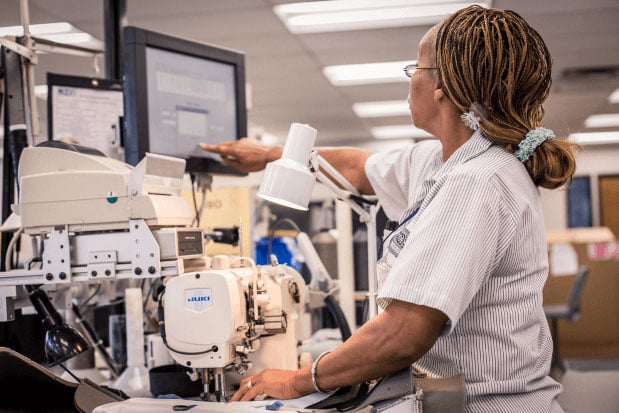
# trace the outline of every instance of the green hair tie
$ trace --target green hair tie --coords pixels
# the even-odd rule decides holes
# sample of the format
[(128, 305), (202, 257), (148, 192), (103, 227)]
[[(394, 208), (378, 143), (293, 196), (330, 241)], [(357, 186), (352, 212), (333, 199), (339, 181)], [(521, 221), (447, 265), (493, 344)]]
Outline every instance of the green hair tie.
[(555, 138), (554, 131), (542, 127), (538, 127), (538, 128), (531, 130), (526, 134), (524, 139), (518, 144), (518, 150), (515, 151), (514, 154), (521, 162), (526, 162), (537, 147), (545, 141), (550, 140)]

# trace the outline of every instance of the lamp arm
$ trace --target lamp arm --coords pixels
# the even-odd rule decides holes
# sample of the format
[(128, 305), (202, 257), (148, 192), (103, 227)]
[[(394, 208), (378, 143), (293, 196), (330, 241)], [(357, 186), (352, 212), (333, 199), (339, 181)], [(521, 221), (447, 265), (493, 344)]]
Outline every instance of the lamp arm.
[(316, 179), (330, 189), (336, 194), (337, 198), (346, 203), (361, 217), (362, 221), (365, 221), (370, 218), (368, 212), (360, 205), (356, 202), (350, 198), (350, 194), (348, 191), (344, 190), (339, 187), (331, 180), (324, 174), (318, 170), (315, 173)]
[(346, 190), (353, 194), (358, 196), (361, 195), (357, 189), (338, 171), (328, 162), (325, 158), (318, 154), (317, 150), (314, 148), (310, 154), (310, 164), (314, 166), (313, 158), (315, 158), (319, 167), (315, 170), (323, 169), (338, 183)]
[(50, 329), (57, 326), (64, 324), (64, 321), (50, 300), (45, 291), (39, 288), (29, 289), (29, 297), (33, 306), (41, 318), (46, 329)]
[[(322, 157), (314, 147), (310, 153), (309, 166), (316, 179), (334, 192), (338, 198), (348, 204), (353, 210), (359, 214), (362, 222), (366, 222), (373, 219), (365, 206), (377, 203), (375, 196), (367, 196), (363, 195), (338, 171), (323, 157)], [(321, 172), (321, 169), (326, 171), (330, 177)]]
[[(339, 199), (346, 203), (365, 220), (369, 218), (368, 212), (360, 205), (352, 199), (351, 200), (350, 194), (357, 196), (361, 196), (357, 189), (353, 187), (351, 183), (342, 175), (329, 163), (323, 157), (319, 155), (317, 150), (314, 147), (310, 153), (309, 165), (317, 180), (333, 191)], [(321, 169), (326, 171), (333, 178), (331, 179), (321, 172)], [(340, 188), (336, 183), (340, 184), (344, 189)]]

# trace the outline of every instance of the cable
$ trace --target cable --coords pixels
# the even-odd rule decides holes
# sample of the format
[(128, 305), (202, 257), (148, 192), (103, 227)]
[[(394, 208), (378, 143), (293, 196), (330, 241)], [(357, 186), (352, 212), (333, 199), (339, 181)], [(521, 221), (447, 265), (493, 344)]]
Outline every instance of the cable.
[(362, 305), (361, 324), (363, 324), (368, 321), (369, 313), (369, 298), (367, 297), (363, 300)]
[(350, 327), (346, 318), (339, 304), (333, 295), (329, 295), (325, 297), (325, 306), (333, 318), (339, 329), (341, 333), (343, 343), (351, 336), (351, 332)]
[(146, 309), (146, 307), (151, 296), (152, 292), (157, 281), (160, 281), (157, 279), (150, 279), (150, 284), (149, 288), (147, 292), (144, 296), (143, 303), (143, 311), (147, 310)]
[(88, 297), (79, 304), (79, 307), (83, 307), (89, 303), (89, 301), (93, 299), (101, 289), (101, 284), (97, 284), (97, 287), (96, 287), (94, 292)]
[(272, 253), (272, 242), (274, 237), (275, 229), (279, 226), (284, 223), (287, 223), (293, 227), (297, 232), (301, 231), (297, 224), (291, 219), (289, 218), (284, 218), (279, 220), (274, 224), (269, 232), (268, 249), (268, 257), (270, 257)]
[(65, 366), (64, 365), (63, 363), (58, 363), (59, 366), (73, 378), (75, 379), (77, 383), (81, 383), (83, 381), (79, 378)]
[(118, 377), (119, 373), (111, 357), (105, 348), (103, 341), (98, 335), (95, 330), (89, 322), (85, 319), (78, 306), (73, 303), (71, 307), (74, 314), (77, 320), (83, 327), (87, 337), (96, 350), (98, 350), (102, 357), (104, 361), (110, 370), (111, 375), (114, 377)]
[[(206, 193), (209, 188), (210, 190), (211, 181), (212, 183), (212, 178), (207, 175), (198, 175), (196, 182), (197, 185), (200, 190), (201, 198), (200, 206), (198, 207), (197, 214), (198, 218), (200, 218), (206, 205)], [(199, 227), (199, 221), (197, 226)]]
[(200, 219), (196, 198), (196, 177), (194, 174), (190, 174), (191, 186), (192, 202), (193, 200), (194, 212), (195, 214), (193, 222), (192, 221), (192, 226), (198, 226), (199, 228), (200, 223)]
[[(206, 193), (210, 186), (213, 178), (208, 175), (202, 174), (197, 175), (193, 173), (190, 175), (192, 192), (192, 198), (195, 216), (191, 226), (200, 226), (200, 218), (206, 204)], [(201, 195), (201, 200), (199, 208), (197, 204), (196, 190), (196, 186), (199, 190)]]
[(23, 228), (19, 228), (13, 235), (7, 247), (7, 249), (5, 257), (5, 261), (6, 271), (8, 271), (12, 269), (13, 268), (12, 263), (12, 259), (13, 251), (18, 240), (23, 232)]

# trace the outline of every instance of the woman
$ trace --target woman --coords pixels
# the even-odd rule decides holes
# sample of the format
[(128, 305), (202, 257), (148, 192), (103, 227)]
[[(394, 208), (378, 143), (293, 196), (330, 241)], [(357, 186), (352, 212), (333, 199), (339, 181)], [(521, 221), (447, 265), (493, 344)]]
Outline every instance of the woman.
[[(319, 152), (363, 193), (377, 195), (388, 217), (400, 222), (395, 231), (383, 241), (383, 255), (378, 264), (379, 291), (378, 302), (383, 311), (334, 351), (320, 356), (312, 367), (293, 371), (267, 370), (244, 379), (232, 400), (248, 400), (262, 394), (284, 399), (358, 383), (390, 374), (412, 364), (430, 376), (443, 377), (463, 373), (467, 392), (466, 412), (562, 412), (556, 398), (562, 387), (548, 376), (553, 346), (542, 307), (542, 289), (548, 273), (546, 239), (538, 187), (555, 188), (569, 182), (576, 166), (570, 143), (555, 139), (551, 131), (540, 127), (551, 82), (551, 56), (539, 34), (514, 12), (472, 6), (461, 10), (427, 32), (420, 43), (417, 63), (404, 68), (409, 77), (409, 105), (414, 124), (439, 138), (378, 155), (354, 148), (323, 149)], [(281, 148), (265, 148), (244, 140), (202, 148), (221, 154), (226, 163), (245, 171), (256, 171), (281, 155)]]

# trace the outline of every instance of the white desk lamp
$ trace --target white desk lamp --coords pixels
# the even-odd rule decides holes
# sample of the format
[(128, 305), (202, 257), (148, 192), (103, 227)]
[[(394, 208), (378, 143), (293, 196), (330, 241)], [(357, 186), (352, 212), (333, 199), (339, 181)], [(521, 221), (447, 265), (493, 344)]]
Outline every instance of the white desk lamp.
[[(314, 183), (316, 179), (333, 191), (340, 200), (348, 204), (360, 217), (361, 222), (365, 224), (368, 232), (368, 258), (369, 320), (378, 314), (376, 302), (377, 288), (376, 266), (377, 256), (376, 215), (378, 207), (374, 199), (362, 195), (336, 170), (322, 157), (314, 147), (317, 130), (307, 125), (292, 122), (281, 158), (267, 165), (257, 196), (271, 202), (299, 210), (307, 210)], [(332, 179), (328, 178), (321, 169), (330, 175)]]

